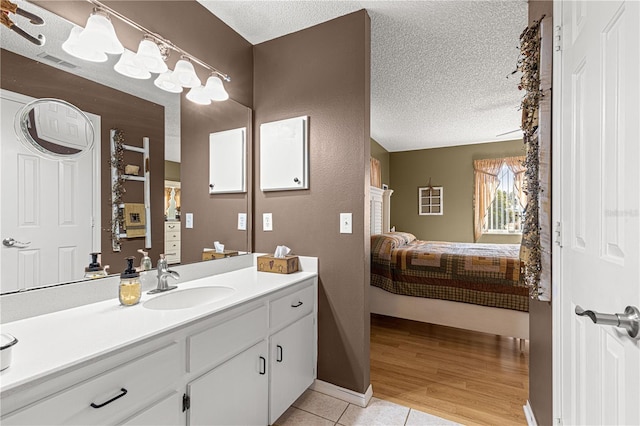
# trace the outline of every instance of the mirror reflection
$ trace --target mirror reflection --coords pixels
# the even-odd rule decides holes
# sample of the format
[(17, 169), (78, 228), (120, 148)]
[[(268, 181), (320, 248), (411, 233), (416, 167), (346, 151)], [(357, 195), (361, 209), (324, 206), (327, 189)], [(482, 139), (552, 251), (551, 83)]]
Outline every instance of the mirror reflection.
[(15, 117), (15, 123), (14, 127), (19, 139), (30, 149), (39, 154), (52, 159), (74, 158), (91, 151), (93, 147), (95, 133), (92, 123), (86, 115), (75, 106), (65, 101), (54, 99), (40, 99), (27, 103)]
[[(72, 27), (69, 22), (32, 4), (26, 4), (46, 20), (46, 25), (41, 29), (47, 40), (45, 46), (36, 46), (2, 28), (1, 72), (2, 118), (2, 151), (0, 155), (2, 193), (0, 223), (0, 238), (30, 245), (13, 244), (0, 246), (1, 293), (5, 293), (83, 279), (86, 267), (92, 262), (90, 252), (101, 252), (100, 265), (110, 265), (109, 273), (119, 273), (125, 266), (126, 256), (136, 256), (136, 267), (141, 260), (140, 249), (148, 251), (154, 267), (160, 254), (167, 253), (172, 263), (189, 263), (201, 261), (218, 240), (228, 249), (242, 254), (248, 251), (248, 232), (237, 228), (239, 215), (248, 215), (248, 193), (209, 194), (209, 134), (251, 125), (251, 109), (231, 100), (205, 106), (193, 104), (180, 95), (157, 90), (152, 80), (134, 81), (112, 71), (118, 58), (110, 56), (108, 63), (84, 63), (60, 49)], [(30, 152), (18, 152), (18, 141), (14, 126), (15, 115), (27, 104), (41, 98), (53, 98), (75, 106), (89, 118), (94, 131), (94, 145), (87, 155), (55, 161), (39, 157)], [(149, 139), (149, 212), (144, 218), (144, 225), (150, 222), (150, 244), (145, 243), (145, 235), (120, 239), (120, 251), (113, 251), (113, 215), (110, 134), (112, 129), (121, 130), (124, 145), (142, 148), (144, 137)], [(138, 151), (125, 151), (122, 156), (124, 190), (116, 206), (126, 206), (132, 229), (141, 225), (142, 218), (135, 209), (145, 205), (145, 187), (140, 181), (147, 165)], [(181, 140), (197, 141), (199, 149), (181, 149)], [(194, 229), (185, 227), (188, 212), (198, 226)], [(45, 250), (36, 245), (39, 237), (53, 244)], [(21, 167), (9, 167), (17, 157), (23, 161)], [(18, 197), (30, 191), (44, 196)], [(181, 176), (188, 172), (189, 185), (185, 186)], [(11, 201), (4, 195), (13, 192), (17, 201)], [(7, 140), (16, 141), (16, 146), (8, 147)], [(75, 239), (80, 233), (82, 241)]]

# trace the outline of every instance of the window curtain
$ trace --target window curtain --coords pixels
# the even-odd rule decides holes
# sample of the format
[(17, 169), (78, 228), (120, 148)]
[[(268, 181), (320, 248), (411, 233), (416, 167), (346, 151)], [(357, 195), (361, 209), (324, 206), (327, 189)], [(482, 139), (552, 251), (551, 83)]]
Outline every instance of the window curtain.
[(370, 157), (370, 185), (378, 188), (382, 188), (381, 179), (381, 164), (379, 160), (373, 157)]
[(482, 234), (486, 212), (490, 205), (494, 197), (499, 184), (498, 173), (504, 162), (504, 158), (498, 158), (494, 159), (490, 159), (474, 160), (474, 178), (475, 182), (474, 201), (474, 241), (478, 241)]
[(524, 190), (524, 179), (525, 175), (526, 167), (524, 166), (525, 156), (518, 156), (514, 157), (510, 157), (504, 158), (504, 161), (507, 166), (514, 175), (515, 185), (516, 190), (518, 194), (518, 199), (521, 207), (525, 209), (527, 202), (527, 196)]

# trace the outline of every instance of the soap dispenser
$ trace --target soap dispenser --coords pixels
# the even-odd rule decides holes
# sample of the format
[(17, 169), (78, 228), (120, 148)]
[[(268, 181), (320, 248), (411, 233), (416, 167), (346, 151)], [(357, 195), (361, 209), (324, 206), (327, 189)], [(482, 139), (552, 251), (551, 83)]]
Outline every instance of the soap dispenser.
[(84, 278), (88, 279), (92, 279), (106, 277), (107, 275), (106, 268), (107, 270), (108, 266), (102, 267), (97, 259), (100, 254), (96, 252), (94, 253), (90, 253), (92, 259), (89, 265), (85, 269)]
[(140, 268), (138, 268), (142, 271), (148, 271), (152, 269), (152, 262), (147, 252), (142, 249), (138, 249), (137, 251), (143, 255), (143, 256), (140, 263)]
[(119, 288), (119, 297), (120, 303), (124, 306), (131, 306), (136, 304), (140, 301), (141, 295), (141, 285), (139, 277), (139, 273), (135, 269), (133, 264), (135, 257), (126, 257), (127, 267), (121, 274), (121, 278)]

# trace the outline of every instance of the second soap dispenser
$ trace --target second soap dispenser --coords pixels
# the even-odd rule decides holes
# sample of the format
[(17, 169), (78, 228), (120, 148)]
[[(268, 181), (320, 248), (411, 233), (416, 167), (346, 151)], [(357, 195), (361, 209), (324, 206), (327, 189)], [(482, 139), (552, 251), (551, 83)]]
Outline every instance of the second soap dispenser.
[(140, 301), (141, 295), (141, 285), (139, 277), (139, 273), (135, 269), (133, 264), (135, 257), (126, 257), (127, 267), (121, 274), (121, 278), (119, 288), (119, 297), (120, 303), (124, 306), (130, 306), (135, 305)]

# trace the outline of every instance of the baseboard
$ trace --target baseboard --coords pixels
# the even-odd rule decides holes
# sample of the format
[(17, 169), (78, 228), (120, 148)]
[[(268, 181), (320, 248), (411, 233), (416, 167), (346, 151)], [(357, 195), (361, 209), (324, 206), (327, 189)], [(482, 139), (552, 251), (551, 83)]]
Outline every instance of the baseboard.
[(363, 408), (367, 406), (373, 394), (372, 386), (370, 385), (364, 394), (316, 379), (309, 389), (311, 389), (319, 392), (345, 401)]
[(533, 411), (529, 400), (527, 400), (526, 405), (523, 406), (524, 413), (527, 421), (528, 426), (538, 426), (537, 422), (533, 413)]

